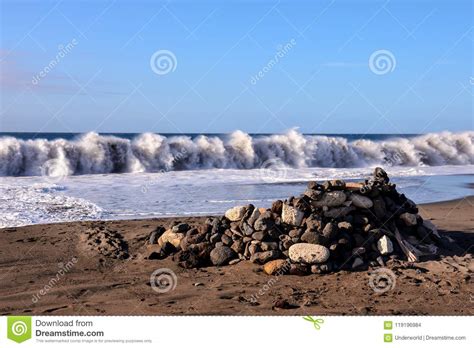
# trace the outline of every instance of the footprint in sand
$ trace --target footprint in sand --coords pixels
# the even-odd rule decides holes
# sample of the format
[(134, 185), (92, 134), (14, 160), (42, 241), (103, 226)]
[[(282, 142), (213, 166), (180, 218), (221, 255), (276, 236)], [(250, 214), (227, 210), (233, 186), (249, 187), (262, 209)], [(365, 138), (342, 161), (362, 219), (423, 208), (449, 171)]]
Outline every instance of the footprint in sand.
[(120, 233), (116, 231), (108, 230), (104, 228), (90, 228), (81, 234), (80, 238), (82, 247), (90, 252), (93, 252), (104, 256), (108, 258), (119, 259), (127, 259), (129, 256), (128, 249), (128, 245)]

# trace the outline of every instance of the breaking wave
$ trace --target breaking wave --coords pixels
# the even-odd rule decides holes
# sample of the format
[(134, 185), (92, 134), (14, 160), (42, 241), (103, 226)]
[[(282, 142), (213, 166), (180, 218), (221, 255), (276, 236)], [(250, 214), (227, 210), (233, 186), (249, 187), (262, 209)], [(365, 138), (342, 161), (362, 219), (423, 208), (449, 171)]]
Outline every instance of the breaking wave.
[(284, 134), (260, 136), (251, 136), (241, 131), (236, 131), (226, 136), (176, 136), (166, 137), (158, 134), (144, 133), (131, 140), (114, 136), (105, 136), (94, 133), (86, 133), (73, 140), (58, 139), (54, 140), (37, 139), (33, 140), (23, 140), (12, 137), (0, 137), (0, 176), (68, 175), (145, 172), (221, 168), (246, 169), (259, 168), (270, 160), (276, 160), (285, 165), (293, 168), (320, 167), (340, 168), (347, 167), (361, 167), (377, 165), (392, 166), (418, 166), (469, 165), (474, 163), (473, 131), (454, 133), (450, 132), (434, 133), (411, 137), (395, 137), (390, 139), (377, 141), (364, 139), (350, 141), (342, 137), (304, 135), (295, 130), (291, 130)]

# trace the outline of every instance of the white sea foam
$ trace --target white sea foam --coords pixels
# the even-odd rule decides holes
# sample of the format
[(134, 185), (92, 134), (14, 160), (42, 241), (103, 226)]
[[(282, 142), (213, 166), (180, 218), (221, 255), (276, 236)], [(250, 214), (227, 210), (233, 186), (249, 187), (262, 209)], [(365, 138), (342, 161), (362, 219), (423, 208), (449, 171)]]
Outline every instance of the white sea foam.
[(66, 195), (61, 192), (66, 190), (64, 187), (45, 183), (22, 186), (0, 184), (0, 227), (18, 226), (43, 223), (97, 219), (103, 217), (103, 212), (101, 208), (94, 204), (84, 199), (71, 197)]
[(0, 137), (0, 176), (25, 176), (124, 173), (152, 172), (182, 170), (221, 168), (232, 169), (247, 169), (258, 168), (268, 160), (277, 159), (289, 167), (296, 168), (320, 167), (327, 168), (368, 167), (376, 165), (413, 167), (420, 166), (464, 165), (474, 164), (474, 131), (455, 133), (450, 132), (434, 133), (407, 138), (401, 137), (380, 141), (375, 141), (364, 139), (349, 141), (343, 137), (315, 136), (304, 135), (293, 129), (284, 134), (261, 136), (251, 136), (239, 130), (224, 137), (202, 135), (194, 138), (187, 136), (178, 136), (166, 137), (161, 135), (148, 133), (142, 134), (131, 140), (112, 136), (105, 136), (94, 133), (87, 133), (74, 140), (57, 139), (53, 140), (36, 139), (32, 140), (23, 140), (12, 137)]

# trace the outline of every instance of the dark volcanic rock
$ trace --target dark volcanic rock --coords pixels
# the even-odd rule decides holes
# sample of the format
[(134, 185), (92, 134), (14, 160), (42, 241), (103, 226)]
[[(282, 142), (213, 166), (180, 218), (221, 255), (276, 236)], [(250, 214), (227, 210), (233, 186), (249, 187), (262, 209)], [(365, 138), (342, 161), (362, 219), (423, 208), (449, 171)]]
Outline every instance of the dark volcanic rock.
[(182, 233), (188, 231), (189, 227), (190, 226), (186, 223), (181, 223), (172, 227), (172, 231), (176, 233)]
[(266, 233), (259, 231), (261, 232), (256, 232), (252, 234), (252, 238), (255, 240), (257, 240), (262, 241), (264, 238), (266, 234)]
[(309, 182), (308, 183), (307, 188), (313, 190), (321, 190), (323, 189), (322, 185), (319, 184), (315, 181), (311, 181)]
[(331, 240), (337, 237), (338, 233), (338, 228), (336, 224), (331, 222), (326, 224), (322, 232), (322, 235), (329, 240)]
[(234, 258), (236, 258), (236, 253), (230, 248), (226, 246), (220, 246), (222, 247), (217, 247), (212, 250), (210, 254), (210, 258), (213, 265), (218, 266), (220, 266), (224, 265)]
[(263, 231), (271, 229), (275, 224), (272, 214), (270, 211), (266, 211), (265, 213), (261, 214), (259, 218), (255, 221), (254, 225), (254, 229), (258, 231)]
[(169, 255), (163, 251), (161, 247), (157, 245), (153, 245), (153, 247), (149, 254), (146, 258), (149, 260), (160, 260), (165, 258)]
[(207, 242), (203, 242), (201, 243), (193, 244), (189, 245), (188, 250), (194, 253), (200, 258), (206, 260), (208, 260), (210, 256), (210, 252), (212, 251), (213, 247), (212, 243)]
[(256, 243), (251, 242), (249, 247), (249, 251), (251, 255), (252, 255), (260, 251), (261, 251), (260, 245)]
[(384, 200), (380, 197), (377, 198), (373, 200), (373, 204), (374, 202), (373, 209), (375, 214), (379, 220), (384, 220), (384, 219), (386, 215), (386, 209)]
[(281, 200), (277, 200), (272, 203), (271, 212), (277, 215), (281, 216), (282, 211), (283, 203)]
[(247, 221), (243, 220), (242, 221), (240, 225), (240, 229), (245, 236), (251, 236), (255, 231), (252, 225), (250, 225)]
[(294, 230), (290, 230), (290, 232), (288, 234), (289, 237), (294, 238), (298, 238), (303, 234), (303, 230), (301, 229), (292, 229)]
[(261, 246), (262, 251), (277, 250), (278, 248), (278, 243), (276, 242), (263, 242), (262, 241)]
[(306, 230), (301, 237), (301, 241), (306, 243), (315, 244), (322, 244), (325, 242), (325, 238), (320, 234), (311, 230)]
[(306, 220), (306, 224), (307, 228), (315, 231), (319, 231), (322, 229), (323, 223), (321, 217), (316, 216), (312, 215), (309, 219)]
[(294, 275), (303, 276), (308, 274), (309, 272), (308, 266), (301, 264), (291, 264), (289, 271), (289, 274)]
[(341, 190), (345, 189), (345, 182), (341, 180), (331, 180), (324, 182), (323, 187), (326, 190)]
[(323, 193), (323, 191), (319, 190), (307, 189), (304, 193), (304, 195), (308, 197), (308, 198), (312, 200), (316, 200), (320, 198)]
[(279, 258), (282, 254), (277, 250), (273, 250), (269, 251), (266, 251), (258, 252), (252, 255), (251, 259), (251, 262), (260, 264), (264, 264), (269, 261)]
[(211, 235), (209, 239), (210, 243), (215, 244), (218, 242), (220, 242), (223, 234), (221, 233), (215, 233)]
[(180, 267), (188, 269), (198, 267), (201, 263), (201, 259), (194, 252), (190, 251), (180, 251), (174, 255), (173, 258), (174, 261), (177, 262)]
[(171, 254), (176, 252), (177, 251), (176, 247), (172, 244), (168, 242), (167, 242), (162, 245), (161, 250), (165, 255), (171, 255)]
[(227, 246), (230, 246), (233, 242), (232, 238), (226, 234), (224, 234), (223, 236), (222, 234), (221, 241), (222, 243)]
[(245, 248), (245, 246), (242, 240), (235, 240), (231, 246), (231, 249), (235, 251), (238, 254), (242, 254), (244, 252)]
[(157, 241), (160, 236), (164, 233), (166, 229), (163, 227), (160, 226), (155, 229), (155, 230), (151, 232), (148, 239), (148, 243), (151, 244), (157, 244)]

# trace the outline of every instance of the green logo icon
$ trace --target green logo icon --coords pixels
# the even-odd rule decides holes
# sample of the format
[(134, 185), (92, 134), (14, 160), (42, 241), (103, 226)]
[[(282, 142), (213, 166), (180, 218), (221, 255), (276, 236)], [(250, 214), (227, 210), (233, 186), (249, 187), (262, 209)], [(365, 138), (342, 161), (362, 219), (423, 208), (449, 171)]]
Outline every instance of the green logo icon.
[(315, 329), (318, 330), (321, 328), (321, 324), (325, 323), (324, 322), (324, 320), (320, 318), (315, 319), (310, 316), (306, 316), (302, 318), (307, 321), (312, 322)]
[(393, 340), (392, 334), (384, 334), (384, 342), (392, 342)]
[(18, 343), (21, 343), (31, 338), (32, 336), (31, 322), (31, 317), (27, 316), (9, 316), (7, 319), (7, 326), (8, 324), (7, 334), (7, 338)]
[(392, 330), (393, 326), (393, 322), (391, 321), (384, 321), (384, 329), (387, 330)]

